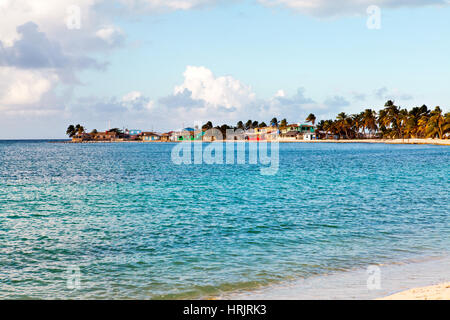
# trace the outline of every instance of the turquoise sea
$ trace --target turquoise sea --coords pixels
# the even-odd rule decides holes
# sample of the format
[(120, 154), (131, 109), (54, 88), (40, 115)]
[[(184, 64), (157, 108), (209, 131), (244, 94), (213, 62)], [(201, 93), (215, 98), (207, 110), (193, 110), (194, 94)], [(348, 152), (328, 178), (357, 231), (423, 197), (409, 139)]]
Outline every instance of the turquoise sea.
[[(279, 283), (365, 267), (371, 264), (389, 264), (422, 257), (448, 255), (450, 246), (450, 147), (421, 145), (347, 144), (314, 144), (292, 143), (280, 144), (278, 174), (271, 176), (260, 175), (260, 165), (249, 164), (231, 165), (176, 165), (171, 162), (171, 151), (175, 144), (165, 143), (62, 144), (43, 141), (0, 141), (0, 298), (136, 299), (205, 298), (242, 290), (251, 290)], [(74, 270), (78, 270), (76, 288), (68, 286)]]

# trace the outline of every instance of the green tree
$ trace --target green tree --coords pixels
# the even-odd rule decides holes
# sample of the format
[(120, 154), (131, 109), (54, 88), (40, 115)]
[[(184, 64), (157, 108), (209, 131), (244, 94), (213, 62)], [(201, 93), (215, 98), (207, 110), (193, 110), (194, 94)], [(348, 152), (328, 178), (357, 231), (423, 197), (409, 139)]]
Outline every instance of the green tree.
[(123, 134), (122, 130), (118, 128), (113, 128), (107, 131), (110, 132), (114, 132), (119, 135)]
[(276, 117), (275, 117), (270, 121), (270, 125), (273, 126), (278, 127), (278, 121)]
[(445, 135), (450, 133), (450, 112), (449, 112), (445, 114), (444, 119), (445, 119), (445, 123), (443, 127), (444, 136), (445, 138)]
[(307, 116), (306, 121), (307, 122), (313, 123), (312, 124), (314, 127), (316, 120), (316, 116), (312, 113), (311, 113)]
[(202, 126), (202, 130), (205, 131), (206, 131), (213, 128), (213, 125), (211, 121), (208, 121), (207, 123)]
[(436, 138), (442, 139), (444, 137), (445, 119), (439, 106), (437, 106), (430, 114), (429, 121), (428, 119), (427, 127), (426, 131), (427, 137)]
[(85, 128), (79, 124), (78, 123), (75, 127), (76, 134), (81, 134), (85, 133)]
[(365, 133), (366, 128), (369, 132), (371, 137), (373, 137), (374, 133), (376, 132), (378, 128), (377, 123), (377, 112), (371, 109), (365, 109), (365, 110), (362, 115), (362, 124), (363, 132)]
[(66, 131), (66, 134), (71, 138), (76, 135), (76, 130), (74, 125), (69, 125)]
[(346, 138), (349, 139), (349, 131), (352, 125), (352, 121), (350, 117), (344, 112), (342, 112), (337, 115), (337, 121), (336, 126), (339, 131), (339, 134), (344, 133)]

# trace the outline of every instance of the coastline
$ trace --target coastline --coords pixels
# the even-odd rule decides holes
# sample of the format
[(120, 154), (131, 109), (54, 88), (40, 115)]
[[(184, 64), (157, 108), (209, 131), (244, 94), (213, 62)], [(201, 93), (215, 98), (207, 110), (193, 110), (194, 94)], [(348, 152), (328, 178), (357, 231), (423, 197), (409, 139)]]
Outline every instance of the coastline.
[(448, 295), (450, 291), (450, 257), (448, 253), (442, 256), (432, 256), (420, 257), (399, 262), (375, 265), (380, 270), (380, 288), (368, 289), (367, 283), (368, 279), (368, 273), (366, 268), (359, 268), (351, 270), (335, 272), (329, 274), (317, 275), (306, 278), (274, 284), (253, 290), (226, 293), (214, 299), (233, 300), (361, 300), (385, 299), (389, 300), (420, 299), (449, 299)]
[[(372, 143), (393, 144), (422, 144), (427, 145), (425, 144), (440, 145), (450, 145), (450, 139), (355, 139), (353, 140), (315, 140), (307, 141), (303, 140), (293, 141), (292, 142), (315, 143)], [(292, 141), (279, 141), (282, 142), (290, 142)]]
[[(364, 139), (342, 140), (302, 140), (282, 139), (278, 139), (280, 140), (272, 141), (269, 140), (265, 142), (293, 143), (367, 143), (390, 144), (399, 144), (412, 145), (416, 144), (425, 145), (439, 145), (450, 146), (450, 139)], [(144, 144), (161, 143), (178, 143), (183, 141), (170, 141), (166, 142), (158, 141), (85, 141), (81, 142), (67, 141), (49, 141), (49, 143), (77, 144), (116, 143), (140, 143)], [(249, 141), (237, 140), (234, 142), (241, 142), (256, 143), (261, 141)], [(187, 141), (190, 142), (199, 142), (210, 143), (209, 141)], [(218, 140), (214, 142), (227, 142), (227, 140)]]
[(442, 283), (435, 285), (424, 287), (415, 288), (404, 291), (382, 298), (376, 300), (450, 300), (450, 282), (445, 282), (447, 283)]

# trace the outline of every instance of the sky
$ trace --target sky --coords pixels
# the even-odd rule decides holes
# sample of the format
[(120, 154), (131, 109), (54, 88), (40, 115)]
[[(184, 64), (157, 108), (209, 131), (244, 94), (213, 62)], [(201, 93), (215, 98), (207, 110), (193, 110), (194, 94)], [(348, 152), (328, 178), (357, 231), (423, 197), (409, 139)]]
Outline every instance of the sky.
[(83, 124), (89, 131), (95, 128), (99, 131), (114, 127), (163, 132), (212, 121), (214, 125), (230, 124), (251, 119), (268, 122), (274, 117), (294, 123), (303, 122), (309, 113), (314, 113), (318, 119), (333, 119), (339, 112), (356, 113), (368, 108), (381, 109), (387, 100), (394, 100), (397, 105), (408, 108), (425, 104), (431, 108), (438, 106), (449, 112), (450, 92), (448, 88), (450, 68), (450, 1), (444, 0), (142, 0), (0, 0), (0, 139), (45, 139), (64, 138), (68, 124)]

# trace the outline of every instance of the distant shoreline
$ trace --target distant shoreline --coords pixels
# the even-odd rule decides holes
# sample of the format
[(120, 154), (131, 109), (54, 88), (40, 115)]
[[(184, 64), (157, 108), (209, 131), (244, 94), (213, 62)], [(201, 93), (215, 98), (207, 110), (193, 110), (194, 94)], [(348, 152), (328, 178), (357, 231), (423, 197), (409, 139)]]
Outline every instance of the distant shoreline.
[[(282, 143), (372, 143), (395, 144), (404, 144), (441, 145), (450, 146), (450, 139), (364, 139), (342, 140), (295, 140), (281, 139), (276, 141)], [(82, 142), (64, 141), (49, 141), (49, 143), (59, 143), (80, 144), (113, 143), (141, 143), (145, 144), (150, 143), (177, 143), (183, 141), (168, 141), (170, 142), (152, 141), (147, 142), (141, 141), (86, 141)], [(234, 142), (259, 142), (257, 141), (249, 141), (237, 140)], [(228, 142), (225, 140), (218, 140), (214, 142)], [(209, 141), (189, 141), (192, 142), (203, 142), (207, 143)], [(266, 141), (269, 142), (274, 142), (272, 141)]]

